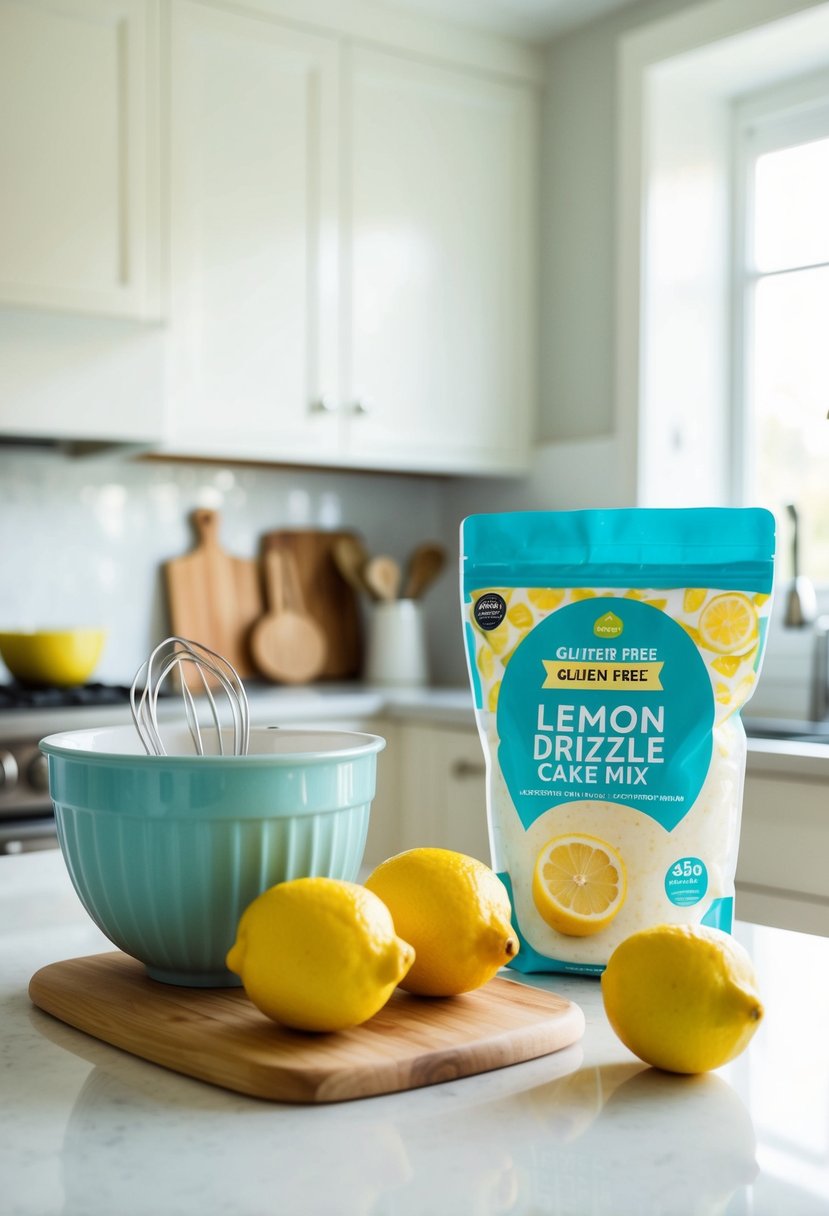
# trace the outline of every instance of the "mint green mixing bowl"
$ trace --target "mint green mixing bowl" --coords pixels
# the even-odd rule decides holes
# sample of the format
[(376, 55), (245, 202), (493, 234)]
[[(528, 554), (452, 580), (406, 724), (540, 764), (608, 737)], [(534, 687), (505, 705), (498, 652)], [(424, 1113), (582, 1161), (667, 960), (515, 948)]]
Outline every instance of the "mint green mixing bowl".
[(47, 737), (39, 745), (48, 758), (50, 788), (61, 850), (76, 892), (91, 918), (114, 944), (143, 963), (153, 979), (186, 986), (237, 986), (241, 981), (224, 964), (243, 911), (265, 888), (301, 876), (323, 876), (356, 881), (364, 850), (376, 778), (377, 755), (386, 741), (375, 735), (311, 729), (252, 728), (248, 756), (195, 755), (188, 730), (165, 731), (166, 757), (145, 755), (134, 726), (64, 732)]

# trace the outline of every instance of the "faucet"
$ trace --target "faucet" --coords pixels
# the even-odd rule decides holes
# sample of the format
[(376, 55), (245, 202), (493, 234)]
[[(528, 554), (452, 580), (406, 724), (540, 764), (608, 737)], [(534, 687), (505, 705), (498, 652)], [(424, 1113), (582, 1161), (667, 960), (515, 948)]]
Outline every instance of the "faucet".
[(792, 580), (787, 591), (783, 623), (784, 628), (802, 629), (814, 622), (809, 714), (812, 722), (821, 722), (829, 718), (829, 615), (817, 616), (817, 603), (815, 589), (811, 581), (800, 574), (799, 559), (799, 518), (795, 504), (787, 504), (786, 510), (792, 522)]
[(792, 521), (793, 528), (792, 537), (792, 580), (787, 593), (783, 625), (787, 628), (803, 628), (815, 619), (817, 611), (815, 590), (811, 580), (799, 574), (799, 521), (797, 509), (794, 504), (788, 504), (786, 509)]
[(810, 719), (815, 722), (823, 722), (829, 715), (829, 615), (820, 615), (815, 622), (812, 667), (810, 705)]

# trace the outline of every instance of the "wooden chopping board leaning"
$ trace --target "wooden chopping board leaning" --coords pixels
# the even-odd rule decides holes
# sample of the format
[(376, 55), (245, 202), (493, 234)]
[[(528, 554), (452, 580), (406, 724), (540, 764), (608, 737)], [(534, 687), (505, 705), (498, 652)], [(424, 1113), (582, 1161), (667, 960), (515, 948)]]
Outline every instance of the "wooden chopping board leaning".
[[(206, 646), (225, 658), (243, 679), (256, 674), (248, 642), (250, 630), (263, 613), (263, 598), (259, 564), (254, 560), (233, 556), (224, 551), (219, 542), (220, 520), (218, 512), (200, 507), (190, 515), (197, 535), (197, 544), (191, 553), (164, 563), (164, 571), (172, 633)], [(195, 692), (203, 687), (200, 675), (194, 671), (187, 674), (188, 686)]]

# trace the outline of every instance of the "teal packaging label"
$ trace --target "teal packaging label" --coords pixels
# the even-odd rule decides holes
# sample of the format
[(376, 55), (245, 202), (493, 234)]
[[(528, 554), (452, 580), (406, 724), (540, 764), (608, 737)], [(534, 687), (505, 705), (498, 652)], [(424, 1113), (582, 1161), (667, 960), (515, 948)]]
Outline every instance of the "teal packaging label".
[(461, 528), (461, 597), (464, 638), (478, 730), (485, 755), (491, 864), (508, 891), (520, 950), (509, 965), (522, 972), (547, 971), (599, 975), (619, 942), (645, 927), (662, 924), (701, 924), (731, 930), (746, 748), (741, 715), (761, 672), (773, 588), (774, 519), (758, 509), (706, 509), (522, 512), (469, 516)]
[(600, 799), (636, 807), (671, 831), (694, 804), (707, 774), (711, 758), (714, 699), (708, 670), (689, 634), (661, 609), (635, 600), (594, 597), (566, 606), (539, 623), (517, 648), (505, 670), (497, 706), (498, 760), (512, 800), (526, 828), (551, 804), (572, 799)]

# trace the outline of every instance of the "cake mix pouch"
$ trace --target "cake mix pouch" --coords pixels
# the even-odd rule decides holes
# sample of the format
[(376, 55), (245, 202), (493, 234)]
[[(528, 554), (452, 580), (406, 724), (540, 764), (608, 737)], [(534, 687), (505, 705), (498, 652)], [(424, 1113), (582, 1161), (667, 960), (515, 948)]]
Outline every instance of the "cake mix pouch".
[(461, 527), (461, 582), (466, 654), (487, 770), (487, 803), (492, 863), (510, 893), (521, 948), (512, 965), (522, 971), (601, 972), (616, 944), (638, 929), (659, 923), (701, 923), (731, 931), (746, 749), (740, 711), (753, 692), (762, 661), (773, 581), (774, 519), (765, 509), (705, 509), (526, 512), (470, 516)]

